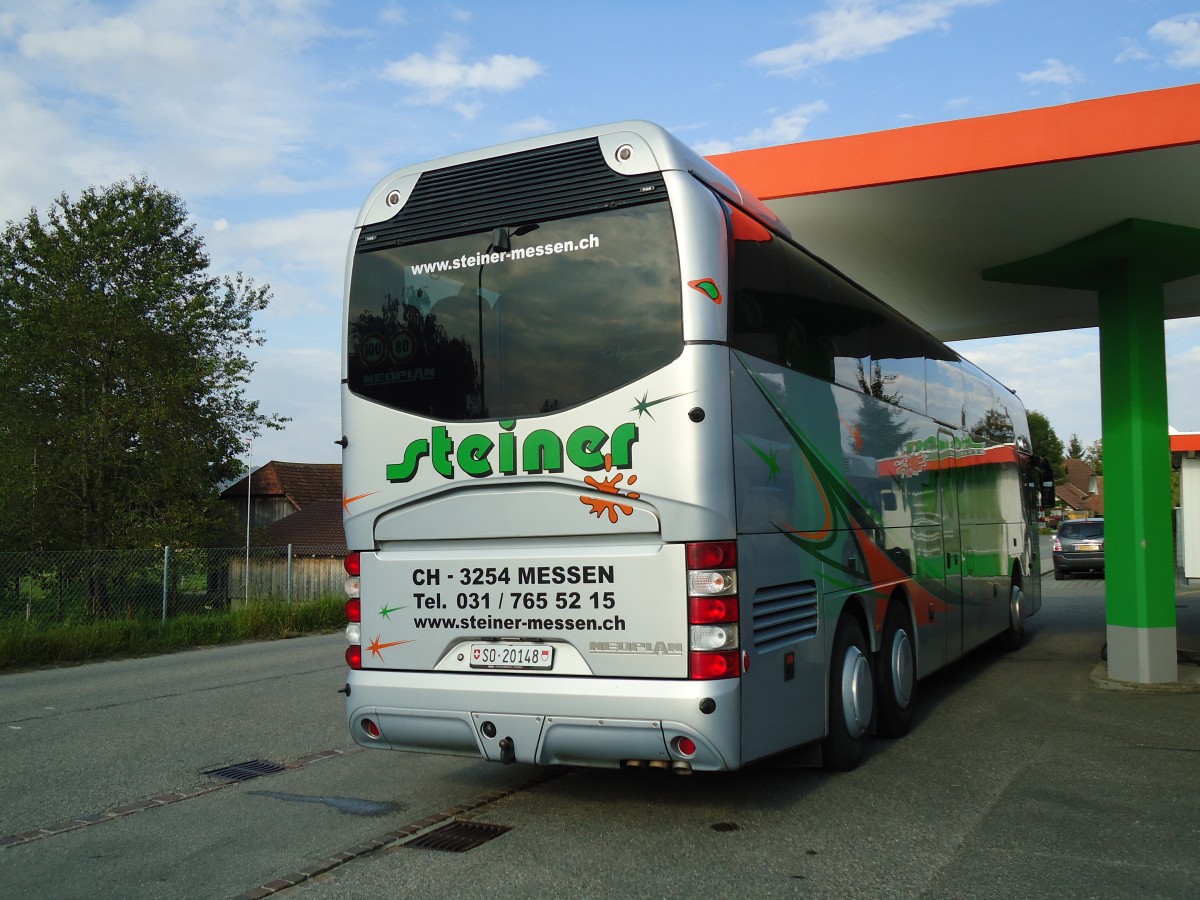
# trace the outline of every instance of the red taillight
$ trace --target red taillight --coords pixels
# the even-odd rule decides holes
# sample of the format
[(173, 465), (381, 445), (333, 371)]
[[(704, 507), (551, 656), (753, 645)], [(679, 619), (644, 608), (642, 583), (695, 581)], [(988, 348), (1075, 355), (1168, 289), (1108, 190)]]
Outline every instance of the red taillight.
[(738, 599), (734, 597), (689, 597), (689, 624), (707, 624), (730, 623), (737, 622), (739, 609)]
[(735, 541), (701, 542), (686, 545), (685, 554), (687, 565), (689, 650), (689, 679), (706, 680), (738, 677), (740, 673), (739, 630), (739, 602), (737, 594), (737, 550)]
[(1052, 550), (1055, 551), (1061, 552), (1062, 550), (1061, 542), (1058, 536), (1053, 537), (1053, 543)]
[(737, 564), (737, 542), (729, 541), (721, 542), (703, 542), (686, 544), (686, 562), (688, 570), (705, 569), (735, 568)]
[(345, 654), (346, 661), (351, 669), (362, 670), (362, 655), (360, 626), (361, 620), (361, 587), (360, 583), (361, 567), (361, 554), (357, 551), (353, 551), (345, 558), (344, 565), (347, 575), (345, 582), (345, 591), (348, 598), (343, 609), (347, 620), (346, 637), (349, 645)]
[(738, 677), (739, 673), (739, 650), (729, 651), (694, 651), (690, 653), (690, 672), (689, 677), (693, 680), (708, 680)]

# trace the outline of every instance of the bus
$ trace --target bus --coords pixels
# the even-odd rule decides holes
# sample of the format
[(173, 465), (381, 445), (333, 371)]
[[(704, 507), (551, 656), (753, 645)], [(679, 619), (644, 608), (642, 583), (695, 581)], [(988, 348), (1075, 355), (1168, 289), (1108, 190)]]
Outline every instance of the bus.
[(1016, 645), (1040, 603), (1036, 518), (1041, 474), (1022, 405), (1014, 394), (799, 244), (767, 206), (655, 124), (631, 121), (468, 152), (397, 170), (371, 191), (353, 230), (346, 277), (342, 385), (344, 520), (348, 547), (346, 716), (352, 738), (363, 747), (460, 755), (504, 763), (727, 771), (797, 748), (819, 749), (823, 765), (843, 771), (857, 765), (871, 736), (900, 736), (910, 728), (918, 681), (988, 640)]

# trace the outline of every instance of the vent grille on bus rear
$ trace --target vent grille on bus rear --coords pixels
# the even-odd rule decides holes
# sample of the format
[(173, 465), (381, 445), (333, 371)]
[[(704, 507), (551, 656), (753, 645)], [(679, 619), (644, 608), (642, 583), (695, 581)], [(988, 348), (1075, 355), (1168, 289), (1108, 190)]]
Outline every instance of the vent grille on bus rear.
[(613, 171), (605, 162), (597, 139), (589, 139), (423, 172), (406, 204), (392, 219), (363, 227), (356, 250), (363, 252), (486, 231), (499, 226), (515, 226), (615, 208), (629, 207), (667, 199), (662, 173), (623, 176)]
[(761, 589), (755, 592), (752, 603), (753, 628), (753, 644), (756, 652), (765, 652), (814, 637), (818, 627), (818, 596), (815, 581), (804, 581)]

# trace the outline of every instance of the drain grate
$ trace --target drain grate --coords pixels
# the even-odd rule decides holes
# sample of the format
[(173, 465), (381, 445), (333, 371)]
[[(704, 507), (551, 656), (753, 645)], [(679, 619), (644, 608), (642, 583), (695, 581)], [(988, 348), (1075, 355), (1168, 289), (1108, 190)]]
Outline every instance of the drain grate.
[(244, 782), (262, 776), (284, 771), (286, 767), (280, 764), (262, 760), (253, 760), (245, 762), (217, 768), (205, 771), (203, 774), (220, 779), (233, 782)]
[(403, 844), (407, 847), (459, 853), (465, 852), (491, 840), (510, 830), (512, 826), (483, 823), (465, 820), (456, 820)]

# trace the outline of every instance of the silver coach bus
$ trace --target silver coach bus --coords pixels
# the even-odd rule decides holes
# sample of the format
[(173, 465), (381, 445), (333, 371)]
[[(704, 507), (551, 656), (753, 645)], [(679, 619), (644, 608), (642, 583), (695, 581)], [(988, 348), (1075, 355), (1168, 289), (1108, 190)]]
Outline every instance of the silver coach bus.
[(459, 754), (503, 762), (668, 768), (681, 772), (733, 770), (791, 748), (813, 745), (832, 769), (855, 767), (870, 735), (897, 736), (909, 730), (918, 680), (992, 638), (1015, 645), (1040, 602), (1035, 523), (1039, 476), (1021, 403), (1011, 392), (798, 245), (766, 207), (663, 130), (645, 122), (622, 122), (450, 157), (393, 172), (372, 191), (354, 229), (347, 274), (342, 401), (345, 528), (348, 542), (347, 717), (353, 740), (366, 747)]

